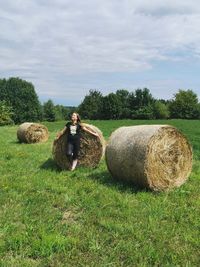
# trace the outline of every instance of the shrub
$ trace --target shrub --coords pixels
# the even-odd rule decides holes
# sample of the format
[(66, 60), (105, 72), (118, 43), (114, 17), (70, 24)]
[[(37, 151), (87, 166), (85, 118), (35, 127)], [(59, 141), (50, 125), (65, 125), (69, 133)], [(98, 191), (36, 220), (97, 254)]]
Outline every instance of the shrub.
[(169, 110), (167, 105), (166, 105), (160, 101), (155, 101), (154, 106), (153, 104), (153, 108), (154, 118), (157, 119), (168, 119), (170, 116)]
[(6, 125), (13, 124), (13, 119), (12, 121), (11, 117), (13, 113), (11, 107), (7, 105), (5, 101), (0, 101), (0, 126)]

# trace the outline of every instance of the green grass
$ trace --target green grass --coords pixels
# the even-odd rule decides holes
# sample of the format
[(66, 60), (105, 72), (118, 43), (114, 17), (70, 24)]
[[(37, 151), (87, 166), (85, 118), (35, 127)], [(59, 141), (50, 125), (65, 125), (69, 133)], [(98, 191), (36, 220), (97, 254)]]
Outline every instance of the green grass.
[(107, 139), (113, 130), (123, 125), (129, 125), (163, 123), (172, 124), (178, 128), (187, 136), (193, 147), (194, 153), (193, 171), (188, 181), (180, 188), (168, 193), (153, 193), (145, 190), (141, 190), (129, 185), (114, 181), (108, 172), (104, 160), (97, 169), (78, 168), (75, 172), (60, 171), (52, 160), (51, 153), (52, 142), (58, 130), (63, 128), (66, 122), (46, 123), (50, 132), (50, 137), (47, 143), (27, 145), (18, 143), (16, 139), (16, 126), (0, 127), (0, 245), (0, 266), (43, 266), (139, 266), (199, 266), (199, 203), (200, 159), (200, 121), (177, 120), (163, 121), (140, 121), (122, 120), (120, 121), (89, 121), (102, 130)]

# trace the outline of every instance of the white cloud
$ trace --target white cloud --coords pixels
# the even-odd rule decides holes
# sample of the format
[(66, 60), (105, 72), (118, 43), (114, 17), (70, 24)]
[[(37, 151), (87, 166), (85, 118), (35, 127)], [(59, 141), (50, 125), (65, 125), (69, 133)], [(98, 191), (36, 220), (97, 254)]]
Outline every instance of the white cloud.
[(82, 80), (78, 80), (82, 74), (87, 75), (91, 73), (141, 72), (153, 68), (153, 63), (161, 61), (187, 61), (195, 57), (198, 61), (200, 48), (200, 5), (198, 1), (170, 0), (166, 2), (155, 0), (126, 0), (122, 1), (112, 0), (89, 0), (81, 1), (52, 0), (48, 1), (42, 0), (27, 1), (23, 0), (14, 1), (8, 0), (1, 0), (0, 21), (1, 28), (0, 33), (0, 73), (5, 76), (12, 76), (29, 77), (37, 86), (39, 94), (52, 96), (82, 96), (84, 91), (78, 92), (81, 88), (90, 87), (94, 84), (87, 81), (81, 85)]

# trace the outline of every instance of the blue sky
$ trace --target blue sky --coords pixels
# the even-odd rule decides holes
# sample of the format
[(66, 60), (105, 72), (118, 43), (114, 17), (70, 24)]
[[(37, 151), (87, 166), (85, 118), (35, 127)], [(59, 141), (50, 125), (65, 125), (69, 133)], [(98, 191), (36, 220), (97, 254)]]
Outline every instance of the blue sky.
[(82, 1), (62, 0), (0, 0), (0, 78), (19, 77), (32, 82), (41, 101), (45, 101), (50, 98), (57, 104), (72, 105), (78, 105), (91, 88), (99, 90), (105, 95), (118, 89), (126, 88), (131, 91), (137, 88), (149, 87), (154, 97), (169, 99), (180, 89), (193, 89), (200, 96), (200, 81), (199, 77), (200, 57), (200, 2), (196, 0), (170, 0), (166, 1), (160, 0), (86, 0)]

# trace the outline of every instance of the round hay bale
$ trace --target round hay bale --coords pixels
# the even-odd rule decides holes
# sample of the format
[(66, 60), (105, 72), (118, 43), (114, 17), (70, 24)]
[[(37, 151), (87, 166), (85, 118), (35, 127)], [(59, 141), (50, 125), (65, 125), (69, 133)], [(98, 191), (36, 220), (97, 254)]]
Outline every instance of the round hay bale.
[[(98, 134), (99, 137), (93, 136), (93, 135), (82, 130), (81, 129), (80, 148), (78, 159), (78, 165), (80, 166), (91, 167), (96, 167), (99, 163), (101, 159), (104, 155), (105, 149), (105, 141), (102, 132), (98, 128), (93, 125), (87, 124), (85, 123), (81, 123), (81, 125)], [(67, 133), (65, 132), (64, 134), (60, 135), (60, 137), (55, 139), (53, 143), (53, 147), (52, 151), (53, 157), (55, 161), (60, 168), (64, 170), (68, 170), (71, 168), (71, 164), (67, 156), (66, 157), (67, 137)]]
[(167, 125), (144, 125), (138, 126), (122, 127), (113, 132), (108, 142), (105, 153), (106, 163), (109, 170), (113, 177), (119, 179), (133, 182), (135, 185), (148, 188), (154, 191), (165, 191), (175, 187), (179, 187), (186, 181), (192, 170), (192, 149), (186, 138), (174, 127)]
[(17, 137), (20, 142), (29, 143), (35, 143), (44, 142), (48, 140), (49, 135), (47, 127), (41, 124), (37, 123), (32, 123), (26, 122), (22, 124), (21, 124), (18, 129), (17, 132)]

